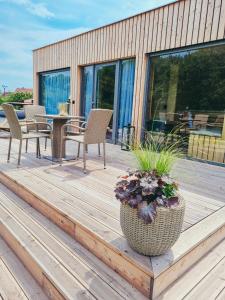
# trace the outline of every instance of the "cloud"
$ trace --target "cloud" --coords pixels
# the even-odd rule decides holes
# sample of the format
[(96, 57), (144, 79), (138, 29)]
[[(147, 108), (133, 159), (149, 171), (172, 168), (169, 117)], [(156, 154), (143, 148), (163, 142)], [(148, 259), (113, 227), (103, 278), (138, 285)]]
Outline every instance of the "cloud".
[(24, 27), (22, 26), (19, 31), (15, 28), (10, 28), (4, 25), (0, 25), (0, 46), (1, 44), (0, 53), (0, 88), (3, 83), (7, 85), (9, 90), (13, 90), (17, 87), (25, 86), (26, 87), (32, 87), (32, 65), (32, 50), (45, 44), (51, 43), (77, 34), (88, 30), (90, 28), (76, 28), (68, 30), (64, 30), (53, 28), (46, 26), (37, 26), (33, 24), (28, 24)]
[(39, 16), (37, 17), (47, 18), (51, 18), (55, 16), (54, 13), (49, 10), (48, 9), (44, 3), (35, 3), (30, 0), (1, 0), (0, 2), (4, 2), (13, 3), (19, 5), (24, 6), (27, 11), (34, 15)]

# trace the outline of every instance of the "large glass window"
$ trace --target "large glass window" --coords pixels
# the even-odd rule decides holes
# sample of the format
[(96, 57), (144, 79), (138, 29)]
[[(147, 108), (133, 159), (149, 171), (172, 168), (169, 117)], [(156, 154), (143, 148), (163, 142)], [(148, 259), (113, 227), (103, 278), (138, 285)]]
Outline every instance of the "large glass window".
[(48, 72), (40, 74), (40, 104), (45, 106), (46, 108), (46, 112), (49, 114), (57, 114), (58, 112), (58, 104), (64, 102), (65, 102), (69, 99), (70, 93), (70, 72), (67, 68), (67, 70)]
[(219, 45), (193, 50), (184, 51), (160, 56), (150, 57), (150, 63), (151, 67), (150, 74), (150, 85), (148, 101), (148, 111), (146, 117), (146, 130), (159, 131), (169, 132), (175, 128), (180, 128), (180, 132), (189, 134), (194, 133), (213, 136), (221, 136), (224, 122), (225, 106), (225, 45)]

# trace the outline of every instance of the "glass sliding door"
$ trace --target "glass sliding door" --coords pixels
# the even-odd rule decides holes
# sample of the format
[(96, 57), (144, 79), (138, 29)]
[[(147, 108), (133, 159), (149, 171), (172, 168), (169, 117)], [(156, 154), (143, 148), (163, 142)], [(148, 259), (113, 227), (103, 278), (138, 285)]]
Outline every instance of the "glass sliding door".
[(84, 67), (83, 72), (82, 99), (82, 114), (87, 118), (91, 108), (100, 108), (113, 110), (113, 116), (109, 126), (110, 128), (106, 137), (114, 142), (122, 140), (121, 139), (122, 128), (132, 122), (133, 93), (135, 68), (135, 59), (128, 59), (130, 60), (119, 61), (111, 63)]
[[(95, 98), (94, 96), (95, 107), (98, 108), (114, 110), (115, 91), (116, 75), (116, 64), (111, 64), (113, 65), (108, 65), (96, 66), (95, 73)], [(113, 138), (113, 116), (110, 122), (109, 127), (110, 128), (107, 133), (107, 139), (112, 140)]]
[(66, 102), (68, 99), (70, 95), (70, 73), (69, 69), (64, 70), (42, 73), (39, 75), (39, 79), (40, 89), (39, 87), (40, 105), (46, 106), (46, 112), (49, 114), (57, 114), (58, 112), (58, 104), (62, 102)]

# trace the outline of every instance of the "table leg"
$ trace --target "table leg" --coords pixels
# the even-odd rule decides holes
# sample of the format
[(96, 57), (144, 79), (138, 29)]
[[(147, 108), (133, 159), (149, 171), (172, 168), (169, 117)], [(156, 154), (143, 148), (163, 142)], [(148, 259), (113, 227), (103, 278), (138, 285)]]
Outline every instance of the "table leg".
[[(68, 121), (65, 119), (54, 119), (53, 122), (53, 160), (58, 160), (60, 159), (61, 143), (61, 130), (62, 126)], [(65, 144), (63, 141), (62, 152), (62, 156), (64, 159), (65, 155)]]

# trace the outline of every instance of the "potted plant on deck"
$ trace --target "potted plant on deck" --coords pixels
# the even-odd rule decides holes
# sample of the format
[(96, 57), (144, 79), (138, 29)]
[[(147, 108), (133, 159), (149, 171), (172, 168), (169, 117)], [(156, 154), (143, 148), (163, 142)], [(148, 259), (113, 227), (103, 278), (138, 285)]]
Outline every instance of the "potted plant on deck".
[(160, 255), (164, 253), (173, 246), (180, 235), (183, 223), (185, 207), (184, 199), (179, 195), (178, 186), (170, 176), (172, 167), (176, 160), (181, 154), (178, 146), (178, 142), (171, 144), (166, 142), (158, 144), (152, 139), (144, 146), (140, 146), (132, 151), (138, 163), (138, 170), (128, 172), (128, 174), (120, 178), (116, 186), (115, 193), (116, 198), (120, 200), (121, 204), (120, 211), (120, 221), (122, 230), (130, 246), (136, 251), (142, 254), (151, 256)]

